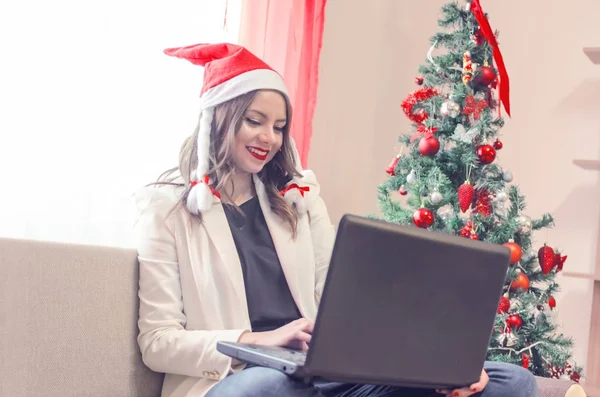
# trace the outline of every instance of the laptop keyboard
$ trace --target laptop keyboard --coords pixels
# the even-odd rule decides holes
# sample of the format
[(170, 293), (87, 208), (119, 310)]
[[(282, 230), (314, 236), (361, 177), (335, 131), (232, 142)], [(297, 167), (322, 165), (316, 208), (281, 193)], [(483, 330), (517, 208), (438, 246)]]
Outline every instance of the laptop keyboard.
[(252, 350), (274, 357), (292, 362), (296, 364), (303, 365), (306, 359), (306, 353), (300, 351), (288, 350), (273, 348), (266, 346), (254, 346)]

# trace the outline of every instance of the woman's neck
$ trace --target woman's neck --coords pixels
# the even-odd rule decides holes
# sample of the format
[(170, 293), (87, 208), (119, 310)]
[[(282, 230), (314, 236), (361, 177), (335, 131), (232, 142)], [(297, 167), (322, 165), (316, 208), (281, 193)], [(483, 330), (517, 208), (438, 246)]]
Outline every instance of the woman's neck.
[(232, 203), (238, 205), (244, 203), (255, 195), (255, 190), (252, 175), (248, 173), (242, 172), (234, 172), (232, 176), (231, 181), (225, 189), (227, 194), (231, 199)]

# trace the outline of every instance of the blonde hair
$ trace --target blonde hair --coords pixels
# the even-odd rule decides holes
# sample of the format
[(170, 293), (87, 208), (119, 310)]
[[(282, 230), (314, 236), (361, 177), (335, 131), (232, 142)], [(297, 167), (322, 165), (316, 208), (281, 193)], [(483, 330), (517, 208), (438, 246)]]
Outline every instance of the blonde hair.
[[(233, 158), (233, 150), (235, 137), (241, 126), (244, 115), (259, 91), (255, 90), (232, 99), (215, 107), (215, 116), (212, 122), (209, 153), (209, 169), (208, 174), (211, 180), (211, 186), (223, 194), (227, 194), (223, 188), (231, 181), (235, 166)], [(271, 210), (287, 223), (293, 236), (296, 236), (298, 217), (291, 205), (287, 202), (279, 192), (293, 177), (301, 175), (296, 168), (294, 151), (289, 133), (292, 113), (290, 103), (283, 94), (286, 106), (286, 123), (283, 129), (283, 137), (281, 150), (268, 162), (257, 175), (265, 187)], [(197, 165), (197, 140), (200, 126), (196, 126), (194, 133), (185, 140), (181, 148), (179, 156), (179, 166), (166, 171), (162, 174), (154, 184), (165, 184), (176, 185), (186, 187), (178, 204), (184, 204), (191, 188), (190, 181), (196, 179), (195, 172)], [(179, 176), (183, 179), (183, 183), (174, 183)], [(202, 215), (196, 215), (200, 220)]]

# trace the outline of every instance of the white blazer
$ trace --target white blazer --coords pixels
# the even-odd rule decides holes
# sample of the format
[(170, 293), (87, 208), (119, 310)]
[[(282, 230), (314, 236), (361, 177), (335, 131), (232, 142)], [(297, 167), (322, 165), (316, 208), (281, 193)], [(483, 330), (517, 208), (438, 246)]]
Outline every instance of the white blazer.
[[(139, 332), (138, 341), (144, 363), (152, 370), (166, 374), (162, 391), (162, 397), (200, 397), (205, 395), (212, 386), (230, 374), (243, 369), (244, 365), (216, 351), (217, 341), (237, 341), (242, 332), (251, 329), (242, 270), (237, 252), (221, 202), (217, 199), (201, 221), (191, 217), (183, 205), (176, 206), (182, 188), (168, 187), (149, 187), (141, 190), (136, 196), (139, 215), (137, 224), (140, 271), (139, 282)], [(319, 195), (319, 186), (310, 171), (304, 171), (305, 178), (293, 182), (309, 187), (304, 204), (309, 212), (299, 214), (297, 237), (293, 240), (287, 225), (271, 211), (264, 186), (258, 178), (254, 177), (256, 192), (292, 295), (302, 315), (314, 321), (328, 267), (335, 236), (335, 231), (323, 202)]]

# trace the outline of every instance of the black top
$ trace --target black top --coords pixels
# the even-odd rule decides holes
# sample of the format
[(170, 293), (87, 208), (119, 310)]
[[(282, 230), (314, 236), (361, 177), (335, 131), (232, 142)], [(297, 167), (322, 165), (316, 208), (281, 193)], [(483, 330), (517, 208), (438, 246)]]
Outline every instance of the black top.
[(246, 295), (250, 319), (253, 332), (259, 332), (273, 330), (301, 317), (300, 313), (294, 301), (285, 277), (257, 196), (239, 206), (243, 213), (238, 212), (232, 205), (225, 205), (224, 208), (237, 250), (243, 272)]

